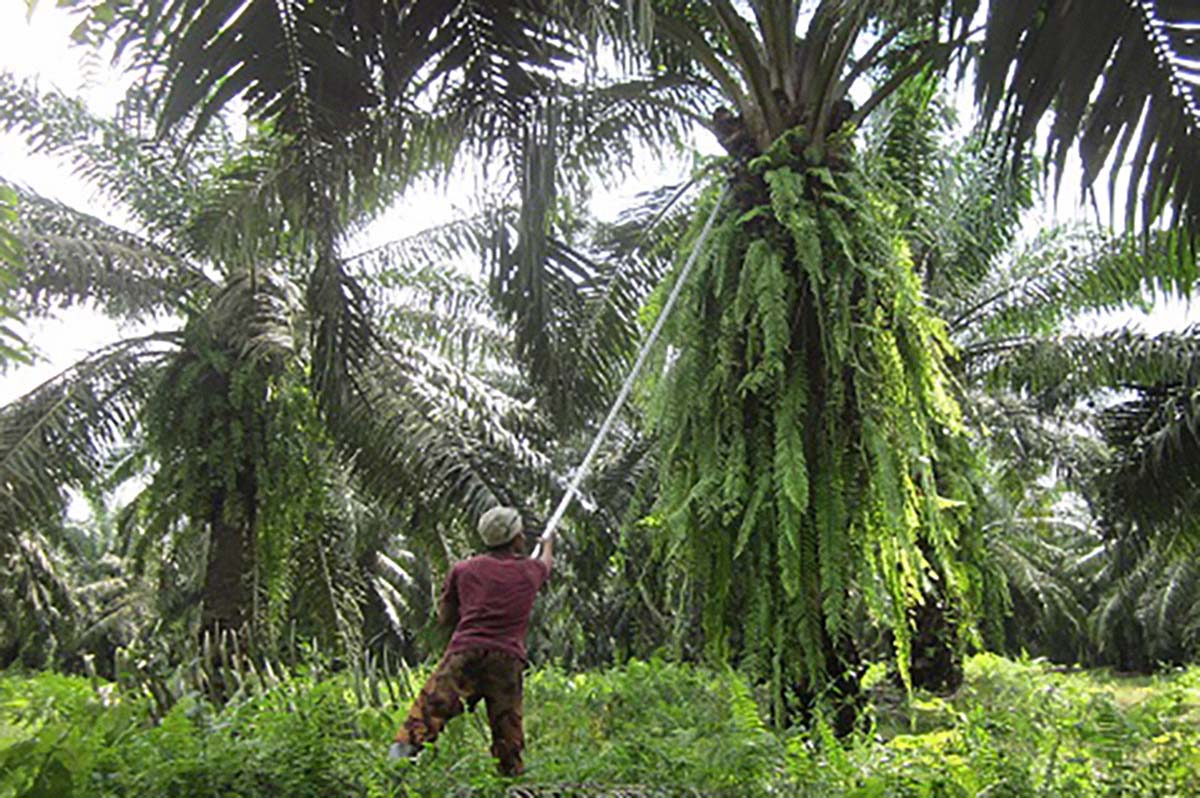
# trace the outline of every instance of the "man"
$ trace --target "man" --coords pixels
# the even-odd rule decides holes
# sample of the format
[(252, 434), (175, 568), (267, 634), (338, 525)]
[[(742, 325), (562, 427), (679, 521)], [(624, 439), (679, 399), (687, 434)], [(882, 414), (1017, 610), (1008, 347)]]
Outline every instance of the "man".
[(508, 507), (496, 507), (483, 514), (477, 527), (487, 551), (455, 565), (447, 576), (439, 606), (439, 622), (454, 629), (447, 651), (415, 701), (388, 754), (394, 758), (414, 756), (424, 744), (434, 741), (450, 719), (463, 712), (465, 701), (471, 710), (481, 699), (485, 701), (492, 738), (491, 752), (498, 760), (500, 772), (513, 777), (523, 772), (522, 753), (524, 746), (522, 723), (523, 671), (527, 663), (525, 641), (533, 599), (550, 574), (553, 563), (554, 534), (544, 537), (540, 554), (536, 558), (526, 557), (522, 523), (518, 511)]

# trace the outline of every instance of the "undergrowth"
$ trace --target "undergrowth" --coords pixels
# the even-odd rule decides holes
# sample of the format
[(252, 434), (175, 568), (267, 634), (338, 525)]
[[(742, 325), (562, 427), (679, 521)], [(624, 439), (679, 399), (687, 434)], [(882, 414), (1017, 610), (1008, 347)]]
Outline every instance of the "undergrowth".
[[(968, 661), (966, 685), (952, 698), (917, 695), (907, 699), (880, 683), (866, 719), (869, 729), (839, 742), (824, 728), (774, 733), (764, 724), (750, 688), (738, 675), (654, 661), (573, 676), (551, 668), (532, 672), (526, 685), (527, 774), (519, 785), (589, 784), (593, 795), (613, 795), (617, 785), (643, 785), (662, 795), (808, 796), (925, 798), (1059, 796), (1192, 796), (1200, 779), (1200, 667), (1135, 681), (1094, 673), (1058, 673), (1041, 664), (981, 655)], [(74, 796), (276, 797), (501, 795), (512, 784), (494, 774), (482, 709), (452, 722), (440, 741), (413, 762), (390, 763), (382, 755), (405, 707), (400, 702), (361, 702), (345, 674), (320, 679), (298, 674), (217, 709), (196, 695), (184, 694), (166, 714), (152, 718), (150, 698), (110, 684), (50, 673), (0, 676), (0, 798), (70, 798)], [(420, 674), (395, 693), (408, 695)]]

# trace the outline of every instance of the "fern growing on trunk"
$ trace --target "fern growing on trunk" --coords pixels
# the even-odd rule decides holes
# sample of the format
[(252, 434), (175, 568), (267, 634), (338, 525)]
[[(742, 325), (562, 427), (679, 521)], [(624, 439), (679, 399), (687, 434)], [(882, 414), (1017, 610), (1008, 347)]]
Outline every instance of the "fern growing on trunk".
[(960, 411), (950, 393), (944, 360), (949, 348), (943, 324), (925, 308), (906, 242), (897, 232), (893, 209), (871, 192), (856, 168), (839, 158), (834, 166), (810, 165), (804, 156), (805, 134), (799, 128), (786, 134), (736, 178), (738, 203), (726, 213), (703, 250), (668, 336), (675, 351), (657, 387), (654, 415), (664, 446), (660, 515), (673, 545), (686, 552), (694, 577), (703, 587), (703, 627), (707, 649), (716, 659), (735, 659), (771, 685), (777, 719), (784, 718), (791, 689), (809, 701), (825, 688), (854, 690), (855, 653), (848, 634), (852, 616), (861, 610), (892, 634), (897, 667), (908, 680), (911, 611), (935, 591), (960, 606), (970, 605), (955, 499), (938, 483), (944, 452), (962, 451)]

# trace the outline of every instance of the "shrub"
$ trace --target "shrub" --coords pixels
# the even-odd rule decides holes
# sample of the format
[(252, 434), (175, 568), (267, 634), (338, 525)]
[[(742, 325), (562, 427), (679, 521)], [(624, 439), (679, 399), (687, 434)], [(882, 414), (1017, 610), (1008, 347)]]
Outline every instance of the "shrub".
[[(1128, 795), (1176, 798), (1194, 795), (1200, 771), (1200, 667), (1135, 681), (1100, 673), (1057, 673), (1043, 664), (982, 655), (967, 661), (965, 687), (952, 697), (878, 693), (872, 729), (839, 741), (825, 725), (778, 734), (764, 725), (746, 682), (738, 674), (654, 661), (576, 675), (550, 668), (533, 671), (526, 682), (527, 785), (591, 783), (599, 788), (587, 795), (616, 795), (615, 785), (644, 785), (655, 795), (802, 796), (809, 798), (955, 798), (987, 794), (991, 798), (1105, 798)], [(153, 718), (151, 698), (129, 688), (49, 673), (0, 677), (0, 798), (300, 798), (501, 795), (511, 783), (495, 775), (483, 709), (452, 722), (440, 740), (413, 762), (389, 763), (383, 754), (406, 706), (360, 696), (408, 694), (420, 681), (413, 675), (383, 691), (359, 690), (350, 676), (293, 675), (218, 709), (195, 694), (185, 694), (161, 718)]]
[[(967, 660), (965, 686), (950, 700), (918, 694), (905, 703), (901, 712), (884, 713), (872, 731), (838, 742), (822, 727), (810, 733), (794, 733), (788, 743), (788, 772), (804, 795), (855, 798), (953, 798), (986, 794), (992, 798), (1151, 796), (1171, 798), (1195, 795), (1194, 784), (1200, 783), (1200, 732), (1195, 721), (1200, 711), (1200, 668), (1149, 680), (1114, 679), (1102, 673), (1059, 674), (1041, 663), (1012, 661), (986, 654)], [(909, 732), (896, 722), (898, 715), (908, 719)]]
[[(298, 676), (218, 710), (197, 696), (186, 696), (156, 723), (149, 719), (150, 702), (131, 692), (119, 694), (106, 684), (99, 693), (85, 680), (45, 674), (30, 678), (8, 677), (0, 681), (0, 798), (55, 796), (162, 796), (166, 798), (226, 798), (411, 795), (440, 797), (466, 788), (482, 795), (500, 794), (510, 783), (495, 774), (483, 709), (451, 723), (442, 737), (413, 763), (390, 763), (382, 757), (406, 706), (363, 706), (345, 676), (318, 682)], [(696, 791), (718, 795), (760, 795), (781, 770), (783, 747), (761, 722), (748, 687), (737, 675), (657, 662), (636, 662), (603, 672), (571, 675), (550, 668), (530, 675), (526, 698), (529, 781), (597, 784), (642, 783), (671, 792)]]

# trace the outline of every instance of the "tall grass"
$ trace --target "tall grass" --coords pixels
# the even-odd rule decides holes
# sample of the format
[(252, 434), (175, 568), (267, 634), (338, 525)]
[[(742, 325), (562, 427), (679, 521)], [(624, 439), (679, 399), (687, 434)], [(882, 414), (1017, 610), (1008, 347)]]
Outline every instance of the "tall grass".
[(283, 675), (217, 709), (197, 692), (181, 691), (163, 714), (151, 692), (51, 673), (0, 676), (0, 798), (58, 798), (114, 796), (201, 798), (500, 795), (515, 789), (546, 795), (672, 795), (892, 797), (913, 798), (1063, 796), (1195, 796), (1200, 779), (1200, 668), (1133, 681), (1095, 673), (1058, 673), (1040, 664), (983, 655), (968, 661), (966, 686), (951, 698), (918, 695), (908, 699), (880, 683), (863, 732), (839, 741), (824, 727), (775, 733), (764, 725), (753, 691), (738, 674), (653, 661), (579, 675), (546, 668), (530, 673), (527, 690), (528, 775), (514, 784), (495, 775), (482, 710), (454, 721), (440, 740), (413, 762), (388, 762), (382, 755), (421, 673), (398, 677), (373, 700), (353, 673)]

